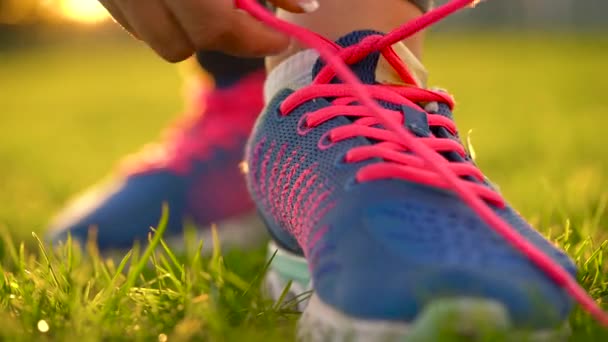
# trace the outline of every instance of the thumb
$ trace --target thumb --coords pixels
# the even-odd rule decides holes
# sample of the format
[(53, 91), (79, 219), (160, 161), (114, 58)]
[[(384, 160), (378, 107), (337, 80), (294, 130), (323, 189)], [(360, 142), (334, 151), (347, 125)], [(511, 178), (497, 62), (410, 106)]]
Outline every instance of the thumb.
[(269, 0), (273, 5), (284, 10), (295, 13), (310, 13), (316, 11), (320, 5), (318, 0)]

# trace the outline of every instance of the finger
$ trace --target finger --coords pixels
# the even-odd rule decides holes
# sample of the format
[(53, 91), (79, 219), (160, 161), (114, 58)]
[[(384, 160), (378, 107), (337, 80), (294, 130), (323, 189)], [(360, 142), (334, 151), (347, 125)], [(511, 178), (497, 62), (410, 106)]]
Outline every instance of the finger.
[(117, 5), (138, 36), (163, 58), (171, 62), (178, 62), (187, 59), (195, 52), (194, 47), (173, 16), (160, 0), (115, 0)]
[(202, 1), (198, 0), (182, 1), (165, 0), (165, 4), (173, 13), (196, 49), (205, 50), (216, 50), (240, 56), (259, 56), (278, 53), (289, 45), (289, 38), (259, 22), (241, 10), (236, 10), (231, 0), (224, 0)]
[(290, 41), (289, 37), (270, 28), (264, 24), (258, 21), (242, 10), (234, 10), (231, 17), (231, 21), (230, 29), (223, 34), (217, 42), (219, 45), (214, 49), (220, 49), (227, 53), (238, 56), (247, 57), (259, 57), (277, 54), (288, 48)]
[(278, 7), (290, 12), (297, 13), (310, 13), (316, 11), (319, 7), (319, 0), (269, 0), (274, 6)]
[(138, 38), (135, 31), (131, 26), (126, 19), (124, 15), (117, 5), (111, 0), (100, 0), (101, 5), (107, 10), (116, 22), (132, 35)]

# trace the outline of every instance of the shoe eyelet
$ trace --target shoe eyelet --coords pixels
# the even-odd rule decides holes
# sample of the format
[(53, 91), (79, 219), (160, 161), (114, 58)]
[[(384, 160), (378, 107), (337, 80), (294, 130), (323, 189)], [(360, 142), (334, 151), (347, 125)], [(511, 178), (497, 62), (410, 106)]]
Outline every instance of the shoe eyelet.
[(287, 116), (282, 114), (280, 109), (278, 106), (275, 110), (274, 117), (275, 121), (280, 122), (284, 121)]
[(350, 166), (350, 163), (347, 162), (346, 159), (347, 154), (345, 152), (344, 154), (340, 154), (335, 160), (334, 162), (334, 166), (339, 168), (347, 166)]
[(304, 136), (305, 135), (314, 128), (307, 125), (306, 120), (307, 119), (309, 115), (307, 114), (303, 114), (305, 115), (302, 115), (298, 122), (297, 127), (297, 132), (300, 136)]
[(344, 189), (347, 191), (352, 190), (355, 186), (359, 185), (359, 183), (356, 179), (356, 176), (352, 176), (354, 177), (349, 178), (344, 185)]
[(322, 135), (318, 142), (318, 148), (321, 150), (326, 150), (334, 146), (335, 144), (335, 142), (331, 141), (330, 136), (331, 131), (332, 130), (328, 131)]

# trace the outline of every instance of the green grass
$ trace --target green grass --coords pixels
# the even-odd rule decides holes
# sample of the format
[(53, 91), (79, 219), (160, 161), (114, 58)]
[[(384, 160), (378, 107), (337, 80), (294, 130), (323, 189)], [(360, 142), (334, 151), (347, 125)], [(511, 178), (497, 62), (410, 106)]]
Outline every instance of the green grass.
[[(42, 237), (47, 220), (70, 196), (106, 175), (120, 157), (155, 137), (181, 108), (180, 79), (174, 67), (163, 63), (132, 41), (105, 39), (42, 45), (22, 50), (0, 51), (0, 217), (2, 272), (0, 283), (0, 340), (100, 340), (160, 340), (164, 333), (170, 341), (191, 339), (283, 341), (291, 338), (296, 315), (261, 298), (258, 284), (265, 264), (263, 248), (200, 258), (198, 241), (191, 241), (177, 257), (155, 240), (156, 251), (136, 249), (122, 260), (103, 260), (92, 245), (54, 250), (39, 245), (32, 232)], [(594, 297), (602, 299), (608, 295), (605, 256), (608, 218), (606, 180), (608, 161), (604, 131), (608, 123), (608, 79), (604, 70), (608, 39), (600, 35), (589, 37), (559, 34), (463, 34), (431, 36), (425, 59), (431, 74), (431, 83), (450, 89), (458, 101), (457, 114), (461, 132), (470, 134), (480, 166), (524, 215), (571, 254), (581, 269), (579, 279)], [(608, 337), (586, 314), (577, 311), (572, 317), (573, 340), (601, 340)], [(49, 332), (41, 332), (43, 321), (49, 326)]]

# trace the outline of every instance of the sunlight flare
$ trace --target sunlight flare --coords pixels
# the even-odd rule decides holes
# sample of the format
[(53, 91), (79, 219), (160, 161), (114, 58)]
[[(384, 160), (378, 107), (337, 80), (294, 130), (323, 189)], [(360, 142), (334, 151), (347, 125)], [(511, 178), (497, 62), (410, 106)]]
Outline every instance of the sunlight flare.
[(78, 22), (88, 24), (94, 24), (102, 22), (109, 19), (109, 14), (101, 4), (96, 0), (61, 0), (60, 5), (60, 14), (67, 19)]

